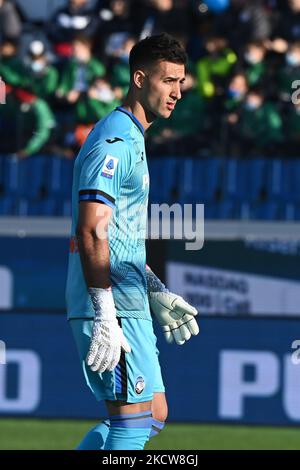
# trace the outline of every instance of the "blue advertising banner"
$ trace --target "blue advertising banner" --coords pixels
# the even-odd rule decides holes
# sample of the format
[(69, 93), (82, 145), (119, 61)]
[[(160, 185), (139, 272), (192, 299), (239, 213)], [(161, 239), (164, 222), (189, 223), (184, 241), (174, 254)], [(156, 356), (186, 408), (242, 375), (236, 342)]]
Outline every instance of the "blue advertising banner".
[[(200, 251), (188, 251), (184, 249), (184, 243), (180, 241), (148, 241), (148, 262), (161, 277), (165, 269), (165, 280), (169, 289), (181, 295), (203, 313), (215, 315), (257, 315), (300, 316), (300, 276), (299, 272), (300, 250), (300, 241), (233, 240), (235, 241), (207, 240)], [(67, 272), (69, 241), (67, 237), (6, 237), (1, 237), (0, 250), (0, 309), (21, 309), (44, 311), (65, 310), (65, 288)]]
[[(199, 317), (200, 334), (182, 346), (168, 345), (157, 329), (160, 358), (169, 406), (169, 421), (186, 422), (224, 422), (281, 425), (300, 425), (300, 321), (295, 319)], [(0, 353), (0, 415), (19, 415), (35, 417), (70, 417), (99, 419), (105, 415), (104, 407), (96, 401), (85, 384), (70, 328), (64, 316), (49, 312), (45, 314), (0, 313), (0, 342), (2, 346)]]
[(0, 285), (2, 286), (0, 294), (0, 308), (8, 309), (12, 308), (23, 309), (47, 309), (52, 310), (65, 308), (64, 295), (66, 280), (69, 244), (69, 238), (37, 237), (28, 237), (23, 238), (15, 237), (1, 237), (0, 252)]

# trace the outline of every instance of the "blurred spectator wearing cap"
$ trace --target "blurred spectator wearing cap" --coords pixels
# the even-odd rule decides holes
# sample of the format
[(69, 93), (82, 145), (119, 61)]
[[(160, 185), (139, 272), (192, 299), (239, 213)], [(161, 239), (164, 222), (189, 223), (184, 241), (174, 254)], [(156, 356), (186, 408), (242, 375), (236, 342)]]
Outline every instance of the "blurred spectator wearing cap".
[(264, 92), (258, 87), (253, 87), (246, 96), (243, 104), (238, 115), (238, 119), (234, 128), (235, 132), (235, 136), (232, 142), (232, 146), (237, 150), (239, 156), (242, 156), (277, 155), (281, 148), (280, 144), (283, 144), (283, 125), (281, 117), (277, 110), (275, 105), (271, 102), (266, 101)]
[(213, 36), (206, 39), (205, 44), (207, 54), (196, 63), (196, 69), (199, 93), (206, 98), (213, 98), (214, 96), (223, 94), (224, 83), (237, 59), (237, 57), (233, 50), (228, 47), (226, 39), (217, 36)]
[(205, 101), (201, 97), (197, 91), (196, 84), (196, 78), (191, 72), (187, 72), (185, 81), (181, 88), (182, 94), (182, 99), (177, 102), (175, 111), (168, 120), (162, 119), (157, 119), (147, 133), (148, 141), (147, 145), (149, 153), (153, 154), (182, 155), (188, 154), (192, 155), (204, 153), (207, 149), (207, 143), (209, 139), (207, 135), (208, 125), (208, 118), (206, 112)]
[(72, 42), (73, 49), (73, 54), (71, 59), (66, 64), (62, 72), (61, 81), (58, 89), (56, 93), (57, 97), (65, 99), (69, 104), (73, 104), (77, 102), (82, 94), (86, 93), (92, 82), (98, 77), (102, 77), (105, 73), (105, 67), (100, 61), (92, 56), (92, 41), (84, 37), (79, 37)]
[(38, 40), (35, 40), (30, 43), (28, 53), (26, 60), (27, 70), (25, 83), (31, 84), (34, 93), (40, 98), (50, 101), (54, 95), (58, 84), (58, 72), (54, 66), (49, 63), (49, 57), (42, 41)]
[(300, 40), (289, 45), (288, 49), (285, 55), (285, 64), (279, 69), (278, 76), (278, 80), (279, 96), (281, 100), (288, 103), (291, 99), (291, 95), (293, 92), (292, 85), (295, 80), (299, 80), (300, 76)]
[(59, 56), (70, 57), (72, 51), (71, 47), (71, 43), (77, 35), (82, 35), (86, 37), (91, 38), (95, 35), (98, 24), (98, 20), (94, 10), (91, 6), (90, 0), (69, 0), (68, 5), (58, 10), (54, 15), (48, 24), (48, 33), (50, 40), (55, 44), (55, 51)]
[(7, 0), (0, 0), (0, 42), (7, 39), (13, 40), (17, 40), (20, 36), (22, 32), (22, 24), (20, 16), (17, 9), (13, 3)]
[(271, 20), (271, 16), (269, 12), (264, 6), (263, 1), (259, 0), (231, 0), (231, 6), (216, 18), (215, 27), (218, 34), (226, 37), (229, 41), (230, 46), (234, 48), (235, 50), (242, 49), (247, 42), (252, 41), (259, 41), (267, 39), (270, 37), (272, 28)]
[(0, 75), (6, 83), (15, 86), (19, 86), (23, 84), (24, 78), (26, 75), (24, 66), (22, 62), (18, 56), (18, 46), (16, 41), (11, 39), (6, 39), (0, 46)]
[(29, 87), (25, 88), (14, 88), (7, 86), (6, 106), (0, 106), (0, 152), (11, 153), (15, 153), (20, 158), (25, 158), (42, 151), (45, 151), (53, 134), (55, 126), (55, 118), (48, 105), (45, 101), (37, 97)]

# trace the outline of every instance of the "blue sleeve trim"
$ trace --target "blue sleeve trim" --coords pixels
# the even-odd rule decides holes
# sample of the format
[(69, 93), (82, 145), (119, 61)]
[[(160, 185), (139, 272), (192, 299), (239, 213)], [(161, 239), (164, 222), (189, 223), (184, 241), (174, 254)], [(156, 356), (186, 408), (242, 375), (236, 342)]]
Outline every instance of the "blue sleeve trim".
[(115, 199), (105, 193), (101, 191), (95, 190), (81, 190), (83, 191), (79, 191), (79, 201), (92, 201), (97, 202), (104, 203), (110, 207), (114, 208), (115, 206)]

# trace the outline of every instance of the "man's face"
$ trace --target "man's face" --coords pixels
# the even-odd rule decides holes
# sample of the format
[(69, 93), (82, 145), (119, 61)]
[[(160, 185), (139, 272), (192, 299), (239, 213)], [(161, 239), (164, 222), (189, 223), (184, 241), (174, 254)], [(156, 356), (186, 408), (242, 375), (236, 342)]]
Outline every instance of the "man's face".
[(149, 112), (156, 117), (169, 118), (176, 105), (177, 100), (181, 99), (181, 87), (185, 79), (185, 66), (182, 64), (177, 64), (165, 61), (160, 61), (146, 74), (142, 91), (142, 96), (143, 104), (147, 112)]

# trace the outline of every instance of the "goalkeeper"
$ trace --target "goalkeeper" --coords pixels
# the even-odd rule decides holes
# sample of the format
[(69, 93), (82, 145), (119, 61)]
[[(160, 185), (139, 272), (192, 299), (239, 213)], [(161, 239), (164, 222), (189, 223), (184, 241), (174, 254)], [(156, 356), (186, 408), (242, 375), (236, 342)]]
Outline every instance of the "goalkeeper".
[(97, 399), (105, 401), (109, 417), (90, 431), (79, 445), (77, 449), (134, 450), (143, 449), (147, 440), (161, 431), (167, 416), (167, 407), (152, 322), (150, 308), (162, 327), (166, 340), (181, 345), (199, 331), (195, 316), (198, 312), (180, 297), (169, 292), (146, 264), (145, 242), (149, 185), (149, 177), (145, 151), (144, 132), (157, 116), (168, 118), (181, 96), (180, 88), (185, 76), (186, 55), (180, 44), (169, 35), (162, 34), (144, 39), (135, 45), (130, 54), (131, 83), (128, 95), (123, 106), (117, 108), (95, 125), (78, 154), (74, 166), (72, 203), (72, 229), (66, 295), (68, 315), (87, 384)]

